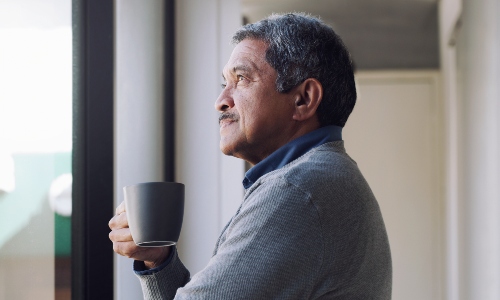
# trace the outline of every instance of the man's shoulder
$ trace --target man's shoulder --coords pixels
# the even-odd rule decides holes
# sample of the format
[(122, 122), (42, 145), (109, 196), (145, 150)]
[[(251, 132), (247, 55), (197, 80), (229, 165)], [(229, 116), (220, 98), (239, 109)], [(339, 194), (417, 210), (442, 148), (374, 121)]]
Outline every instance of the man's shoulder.
[(337, 178), (342, 178), (348, 176), (356, 176), (361, 175), (355, 161), (351, 159), (344, 149), (343, 141), (338, 141), (334, 142), (329, 142), (314, 148), (295, 160), (291, 162), (280, 170), (289, 181), (294, 181), (298, 180), (303, 181), (304, 179), (317, 180), (334, 180)]
[(337, 141), (335, 142), (329, 142), (312, 149), (300, 157), (281, 168), (263, 176), (259, 181), (263, 184), (273, 185), (279, 181), (283, 181), (291, 185), (312, 196), (317, 195), (330, 198), (336, 195), (351, 195), (357, 197), (359, 193), (368, 194), (372, 193), (366, 181), (360, 171), (355, 161), (351, 159), (344, 149), (343, 141)]

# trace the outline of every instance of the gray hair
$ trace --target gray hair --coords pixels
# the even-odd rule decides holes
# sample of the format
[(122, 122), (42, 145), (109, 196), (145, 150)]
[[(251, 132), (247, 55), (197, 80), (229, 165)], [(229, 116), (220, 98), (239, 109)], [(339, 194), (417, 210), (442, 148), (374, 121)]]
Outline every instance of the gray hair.
[(318, 108), (317, 113), (321, 126), (334, 125), (343, 127), (354, 107), (356, 100), (356, 92), (352, 62), (348, 51), (339, 36), (327, 25), (318, 19), (302, 13), (291, 13), (282, 15), (274, 14), (256, 23), (244, 25), (234, 35), (232, 41), (237, 44), (245, 39), (254, 39), (261, 40), (267, 43), (266, 60), (277, 72), (276, 88), (278, 92), (285, 93), (302, 83), (307, 78), (316, 78), (323, 86), (323, 98)]

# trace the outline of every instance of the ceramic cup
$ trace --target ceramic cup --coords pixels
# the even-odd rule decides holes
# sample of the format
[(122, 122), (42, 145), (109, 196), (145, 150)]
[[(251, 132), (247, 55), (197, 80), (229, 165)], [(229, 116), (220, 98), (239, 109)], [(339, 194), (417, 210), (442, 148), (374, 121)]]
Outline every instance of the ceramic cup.
[(181, 231), (184, 209), (184, 184), (172, 182), (148, 182), (124, 187), (124, 196), (127, 216), (132, 237), (137, 246), (152, 247), (171, 246), (177, 243)]

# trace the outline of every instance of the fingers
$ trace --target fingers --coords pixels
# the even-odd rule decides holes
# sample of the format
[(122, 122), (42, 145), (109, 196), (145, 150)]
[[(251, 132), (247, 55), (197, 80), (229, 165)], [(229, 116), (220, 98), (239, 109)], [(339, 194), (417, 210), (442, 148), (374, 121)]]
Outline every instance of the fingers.
[(118, 215), (126, 211), (125, 203), (123, 200), (116, 209), (115, 212), (116, 215)]
[(109, 234), (109, 239), (114, 242), (126, 242), (133, 241), (133, 239), (130, 230), (127, 228), (122, 228), (120, 229), (116, 229), (112, 230)]
[[(109, 234), (109, 238), (113, 243), (113, 250), (118, 254), (128, 257), (133, 257), (138, 250), (138, 246), (134, 242), (132, 238), (131, 233), (129, 228), (119, 228), (117, 229), (113, 229)], [(119, 216), (115, 216), (114, 219), (118, 217)]]
[(113, 249), (117, 254), (130, 258), (135, 258), (135, 254), (136, 254), (138, 250), (138, 246), (132, 241), (127, 241), (129, 242), (113, 242)]
[(124, 211), (114, 216), (113, 217), (109, 222), (108, 224), (110, 229), (114, 230), (117, 229), (123, 228), (127, 228), (129, 227), (128, 222), (127, 215)]
[(126, 211), (125, 202), (121, 202), (115, 211), (116, 215), (111, 218), (108, 225), (112, 231), (109, 234), (109, 238), (113, 243), (113, 249), (116, 253), (129, 258), (144, 261), (146, 265), (156, 266), (158, 264), (164, 261), (170, 252), (170, 247), (140, 247), (135, 244), (132, 238), (128, 223)]

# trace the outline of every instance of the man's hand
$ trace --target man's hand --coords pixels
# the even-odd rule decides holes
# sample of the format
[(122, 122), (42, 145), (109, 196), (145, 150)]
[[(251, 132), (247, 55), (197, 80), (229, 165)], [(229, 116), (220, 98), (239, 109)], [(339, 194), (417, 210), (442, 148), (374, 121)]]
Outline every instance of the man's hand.
[(116, 209), (116, 214), (109, 222), (109, 226), (112, 231), (110, 232), (109, 237), (113, 244), (113, 250), (117, 253), (123, 256), (144, 262), (146, 267), (149, 269), (156, 267), (163, 263), (169, 255), (171, 250), (170, 247), (139, 247), (134, 242), (129, 227), (127, 217), (125, 210), (125, 204), (123, 201)]

